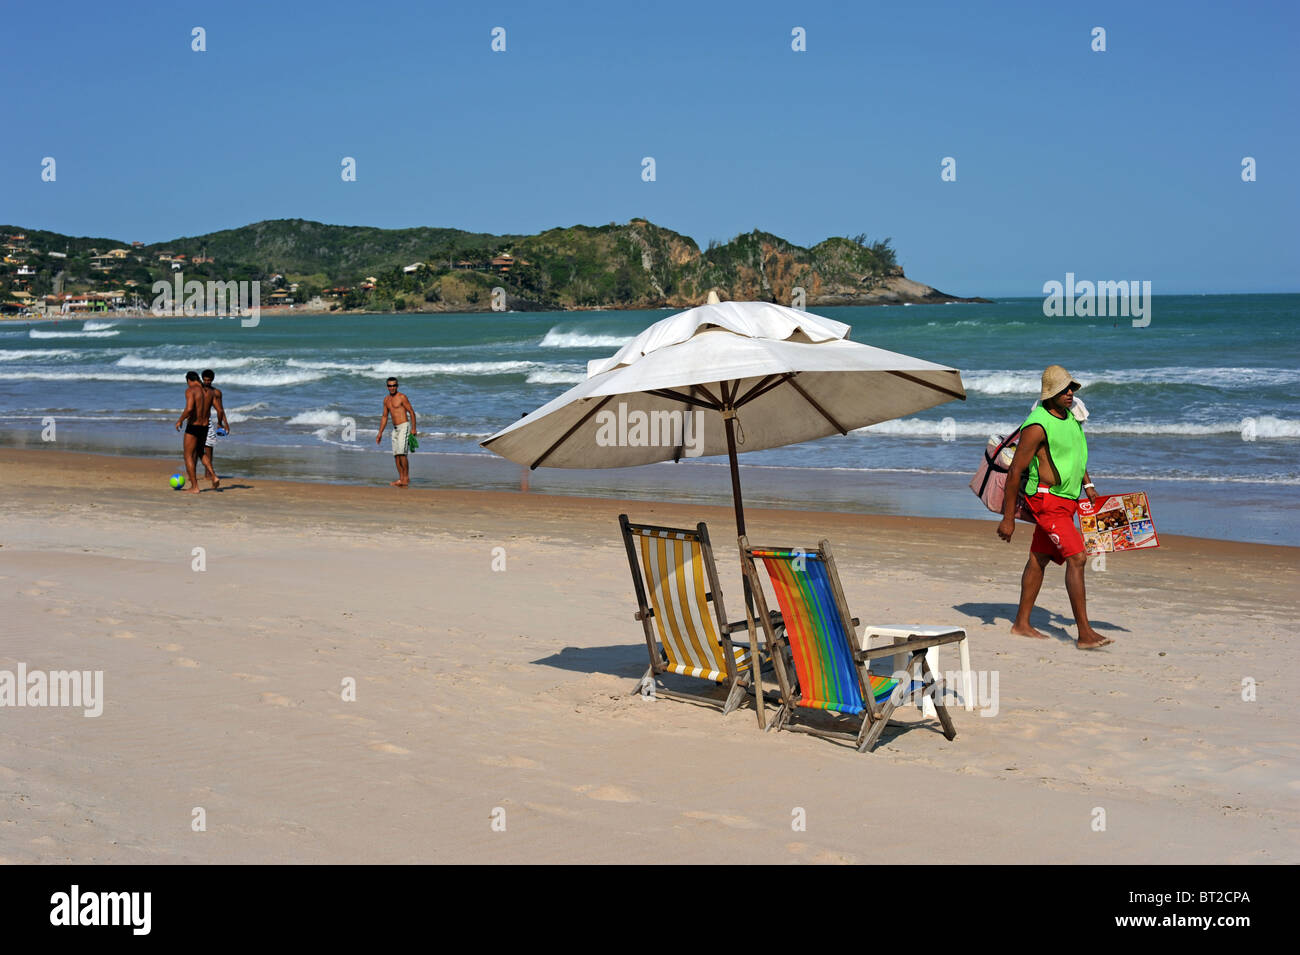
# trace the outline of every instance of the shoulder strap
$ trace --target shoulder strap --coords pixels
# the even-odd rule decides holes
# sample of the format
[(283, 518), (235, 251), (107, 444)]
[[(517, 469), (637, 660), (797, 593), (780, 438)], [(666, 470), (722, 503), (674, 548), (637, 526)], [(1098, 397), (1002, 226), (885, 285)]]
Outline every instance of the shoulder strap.
[(1002, 473), (1006, 473), (1008, 469), (1004, 468), (997, 464), (997, 458), (1006, 447), (1015, 442), (1022, 430), (1023, 426), (1017, 428), (1000, 443), (990, 456), (986, 443), (985, 452), (986, 460), (992, 470), (996, 470)]
[(984, 454), (988, 465), (977, 495), (983, 497), (988, 482), (993, 472), (1006, 473), (1008, 470), (997, 463), (997, 459), (1003, 450), (1016, 439), (1021, 432), (1021, 428), (1017, 428), (1001, 442), (990, 457), (986, 443)]

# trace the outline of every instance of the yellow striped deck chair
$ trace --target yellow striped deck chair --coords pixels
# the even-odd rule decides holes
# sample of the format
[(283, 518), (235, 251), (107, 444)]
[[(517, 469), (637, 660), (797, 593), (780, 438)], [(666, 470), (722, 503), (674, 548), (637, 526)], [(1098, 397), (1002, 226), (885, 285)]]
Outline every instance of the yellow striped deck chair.
[[(642, 623), (651, 664), (637, 687), (640, 693), (717, 704), (716, 698), (667, 690), (658, 678), (664, 672), (727, 684), (729, 690), (721, 711), (726, 715), (739, 706), (748, 691), (762, 695), (761, 675), (756, 674), (749, 645), (733, 643), (731, 633), (748, 629), (747, 621), (728, 622), (706, 526), (702, 521), (693, 530), (630, 523), (625, 513), (619, 519), (638, 602), (635, 618)], [(761, 727), (764, 707), (757, 705)]]

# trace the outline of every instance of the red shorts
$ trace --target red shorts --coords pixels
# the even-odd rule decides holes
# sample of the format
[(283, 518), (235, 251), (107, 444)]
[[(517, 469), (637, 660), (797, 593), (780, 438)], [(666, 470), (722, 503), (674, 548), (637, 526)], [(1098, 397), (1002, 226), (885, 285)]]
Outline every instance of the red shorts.
[(1054, 562), (1061, 564), (1068, 558), (1085, 551), (1084, 539), (1075, 521), (1078, 503), (1049, 493), (1039, 493), (1025, 497), (1037, 524), (1029, 552), (1048, 555)]

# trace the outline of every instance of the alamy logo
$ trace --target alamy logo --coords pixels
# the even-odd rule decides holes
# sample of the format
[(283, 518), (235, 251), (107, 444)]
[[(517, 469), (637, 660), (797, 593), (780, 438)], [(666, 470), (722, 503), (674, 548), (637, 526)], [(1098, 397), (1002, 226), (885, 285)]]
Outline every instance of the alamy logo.
[(26, 664), (20, 661), (16, 671), (0, 670), (0, 707), (80, 707), (84, 709), (83, 716), (89, 718), (101, 716), (103, 709), (103, 671), (28, 671)]
[[(1000, 710), (1000, 671), (964, 671), (959, 670), (933, 674), (939, 681), (912, 695), (913, 701), (919, 709), (926, 698), (933, 700), (937, 695), (949, 706), (955, 701), (944, 699), (953, 696), (970, 710), (977, 711), (980, 718), (992, 718), (997, 716)], [(891, 676), (898, 684), (891, 695), (896, 706), (903, 704), (914, 686), (912, 674), (905, 670), (897, 670)]]
[(697, 457), (703, 453), (703, 411), (659, 410), (648, 412), (640, 410), (628, 410), (626, 403), (620, 401), (617, 413), (605, 409), (595, 415), (597, 427), (596, 442), (599, 447), (658, 447), (681, 448), (687, 457)]
[(56, 892), (51, 897), (50, 925), (58, 926), (131, 926), (134, 935), (148, 935), (151, 930), (151, 892), (81, 892), (78, 885), (73, 884), (68, 892)]
[(157, 317), (192, 316), (209, 315), (220, 317), (239, 314), (242, 327), (256, 327), (260, 321), (260, 281), (211, 281), (185, 280), (182, 272), (176, 272), (172, 282), (161, 280), (153, 283), (152, 290), (155, 296), (150, 312)]
[(1043, 312), (1046, 317), (1132, 317), (1132, 327), (1145, 327), (1150, 324), (1151, 308), (1151, 281), (1101, 281), (1096, 283), (1086, 280), (1076, 283), (1074, 273), (1067, 271), (1065, 284), (1052, 279), (1043, 285), (1044, 300)]

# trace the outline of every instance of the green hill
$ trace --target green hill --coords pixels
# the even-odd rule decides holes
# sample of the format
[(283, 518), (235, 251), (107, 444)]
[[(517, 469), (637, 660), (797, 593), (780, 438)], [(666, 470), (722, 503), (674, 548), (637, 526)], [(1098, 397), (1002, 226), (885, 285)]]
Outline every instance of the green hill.
[(806, 305), (869, 303), (877, 301), (953, 301), (952, 297), (905, 279), (888, 239), (869, 243), (865, 235), (829, 238), (809, 249), (757, 229), (702, 250), (693, 239), (638, 218), (623, 224), (554, 228), (536, 235), (499, 235), (429, 227), (401, 229), (330, 225), (299, 219), (263, 221), (239, 228), (138, 246), (105, 238), (77, 237), (0, 225), (0, 237), (26, 236), (26, 242), (8, 242), (5, 262), (0, 267), (0, 292), (45, 295), (60, 281), (67, 292), (124, 289), (149, 301), (151, 283), (183, 271), (185, 278), (262, 281), (262, 302), (307, 302), (321, 295), (331, 307), (373, 310), (465, 311), (490, 308), (493, 288), (504, 288), (508, 308), (521, 309), (685, 307), (702, 302), (711, 289), (726, 298), (790, 303), (797, 287), (804, 289)]

